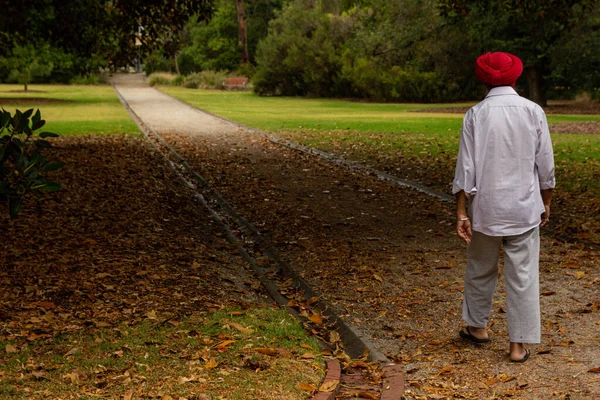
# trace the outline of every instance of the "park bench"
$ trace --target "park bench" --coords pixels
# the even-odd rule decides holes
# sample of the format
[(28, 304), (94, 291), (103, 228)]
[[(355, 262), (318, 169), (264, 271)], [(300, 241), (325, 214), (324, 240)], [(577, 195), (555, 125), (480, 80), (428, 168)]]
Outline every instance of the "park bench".
[(248, 78), (237, 78), (233, 77), (231, 78), (226, 78), (226, 81), (222, 84), (226, 87), (246, 87), (248, 80)]

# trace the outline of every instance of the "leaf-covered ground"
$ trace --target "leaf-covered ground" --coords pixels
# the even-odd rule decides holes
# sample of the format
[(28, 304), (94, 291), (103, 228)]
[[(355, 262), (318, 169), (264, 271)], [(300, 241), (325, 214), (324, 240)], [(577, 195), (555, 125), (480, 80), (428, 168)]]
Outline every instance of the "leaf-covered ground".
[[(89, 397), (162, 398), (179, 397), (204, 399), (221, 397), (241, 399), (303, 397), (299, 383), (318, 385), (323, 376), (322, 363), (313, 360), (319, 352), (314, 343), (306, 344), (295, 329), (283, 327), (296, 325), (260, 310), (271, 307), (271, 300), (261, 294), (260, 284), (210, 219), (142, 138), (143, 137), (107, 136), (67, 137), (57, 139), (49, 157), (67, 162), (57, 178), (63, 185), (63, 191), (29, 202), (17, 220), (9, 221), (6, 210), (1, 213), (2, 239), (0, 249), (0, 398), (72, 398)], [(279, 351), (277, 343), (268, 343), (269, 317), (290, 346), (285, 352)], [(255, 326), (235, 321), (238, 314), (260, 315)], [(214, 312), (239, 311), (220, 319), (212, 317)], [(290, 377), (288, 370), (302, 371), (288, 382), (280, 383)], [(255, 352), (256, 348), (273, 349), (274, 353), (263, 354)], [(238, 380), (249, 381), (242, 396)], [(250, 379), (272, 382), (269, 389)]]
[[(404, 366), (408, 384), (406, 394), (407, 399), (482, 398), (553, 398), (586, 399), (600, 394), (598, 374), (600, 312), (598, 252), (576, 244), (570, 244), (543, 237), (541, 273), (543, 340), (540, 346), (531, 346), (534, 356), (524, 365), (509, 364), (507, 356), (508, 343), (503, 301), (503, 285), (499, 284), (491, 325), (492, 344), (479, 348), (459, 340), (461, 298), (466, 248), (454, 234), (454, 206), (414, 191), (400, 188), (328, 163), (318, 158), (272, 144), (259, 135), (198, 113), (186, 111), (183, 104), (140, 88), (128, 93), (136, 112), (158, 132), (245, 217), (263, 232), (297, 271), (352, 324), (363, 330), (381, 351)], [(421, 162), (396, 165), (395, 172), (401, 175), (413, 167), (435, 176), (448, 165), (444, 160), (426, 158)], [(158, 107), (178, 113), (177, 123), (157, 113)]]
[(454, 235), (454, 206), (413, 191), (399, 188), (327, 163), (318, 158), (274, 145), (253, 132), (240, 131), (211, 137), (171, 133), (162, 135), (245, 216), (267, 234), (299, 273), (353, 324), (363, 330), (388, 357), (402, 363), (406, 368), (408, 382), (406, 398), (510, 398), (587, 398), (600, 392), (596, 367), (600, 358), (599, 339), (600, 313), (598, 252), (543, 237), (542, 276), (543, 344), (531, 347), (535, 356), (525, 365), (510, 364), (507, 359), (507, 341), (502, 286), (500, 282), (492, 319), (493, 344), (479, 348), (463, 342), (458, 338), (464, 267), (466, 248)]

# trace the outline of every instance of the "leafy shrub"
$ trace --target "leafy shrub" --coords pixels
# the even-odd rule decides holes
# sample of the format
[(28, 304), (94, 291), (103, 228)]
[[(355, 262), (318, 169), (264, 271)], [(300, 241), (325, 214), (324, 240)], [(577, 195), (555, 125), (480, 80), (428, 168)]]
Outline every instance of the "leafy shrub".
[(202, 86), (206, 88), (215, 89), (224, 89), (224, 83), (227, 78), (227, 73), (220, 71), (205, 70), (199, 73), (202, 81)]
[(71, 79), (71, 84), (84, 85), (101, 85), (107, 83), (107, 79), (105, 75), (101, 74), (88, 74), (76, 76)]
[(61, 185), (43, 176), (48, 172), (54, 171), (62, 168), (65, 164), (61, 162), (49, 162), (37, 149), (51, 148), (51, 144), (43, 139), (59, 136), (49, 132), (41, 132), (36, 139), (34, 131), (43, 127), (45, 123), (39, 110), (33, 115), (33, 108), (23, 112), (17, 109), (14, 115), (3, 109), (0, 113), (0, 134), (5, 133), (0, 139), (0, 202), (8, 201), (10, 218), (14, 219), (23, 208), (23, 197), (30, 192), (40, 197), (43, 191), (60, 191)]
[(202, 83), (202, 79), (200, 74), (198, 73), (194, 73), (185, 77), (184, 86), (184, 87), (188, 88), (192, 88), (196, 89), (199, 88)]
[(227, 73), (222, 71), (215, 71), (207, 70), (198, 73), (194, 73), (189, 75), (185, 78), (184, 86), (188, 88), (216, 89), (224, 89), (225, 87), (223, 83), (227, 80)]
[(177, 75), (171, 80), (170, 84), (173, 86), (181, 86), (184, 84), (185, 80), (185, 76), (181, 75)]
[(176, 75), (168, 73), (160, 72), (159, 72), (151, 74), (148, 78), (148, 83), (150, 86), (154, 86), (158, 84), (163, 85), (170, 85), (173, 80), (176, 76)]
[(174, 68), (173, 61), (166, 58), (159, 52), (155, 52), (147, 56), (143, 61), (143, 69), (146, 75), (149, 76), (157, 72), (171, 72)]

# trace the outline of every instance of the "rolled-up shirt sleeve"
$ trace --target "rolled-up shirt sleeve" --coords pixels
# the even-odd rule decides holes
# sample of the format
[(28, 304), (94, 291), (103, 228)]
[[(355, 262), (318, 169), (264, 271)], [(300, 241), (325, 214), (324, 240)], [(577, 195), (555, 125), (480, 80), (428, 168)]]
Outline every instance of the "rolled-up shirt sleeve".
[(474, 158), (474, 116), (471, 108), (466, 114), (463, 120), (457, 161), (452, 191), (454, 195), (463, 189), (467, 195), (471, 195), (475, 194), (477, 190), (476, 185), (476, 178)]
[(536, 150), (535, 163), (538, 175), (540, 190), (552, 189), (556, 185), (554, 171), (555, 173), (553, 150), (549, 129), (544, 111), (541, 108), (536, 111), (536, 118), (539, 123), (538, 132), (538, 146)]

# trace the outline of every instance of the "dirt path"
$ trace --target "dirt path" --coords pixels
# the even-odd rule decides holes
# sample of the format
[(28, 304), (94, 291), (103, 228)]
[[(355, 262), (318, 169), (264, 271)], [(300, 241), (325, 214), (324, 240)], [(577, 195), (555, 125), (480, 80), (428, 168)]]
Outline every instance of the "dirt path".
[(127, 80), (136, 77), (128, 76), (116, 81), (117, 88), (133, 109), (153, 130), (159, 133), (244, 216), (269, 237), (295, 270), (351, 323), (363, 330), (383, 353), (404, 365), (407, 381), (407, 398), (506, 398), (547, 399), (554, 398), (587, 399), (600, 395), (600, 375), (588, 371), (600, 367), (600, 280), (598, 252), (544, 237), (541, 269), (543, 344), (532, 347), (534, 355), (524, 366), (507, 363), (507, 338), (502, 285), (497, 295), (492, 318), (493, 343), (480, 348), (458, 340), (465, 248), (454, 233), (453, 206), (412, 190), (400, 188), (328, 163), (319, 158), (275, 145), (261, 136), (188, 107), (155, 90)]

